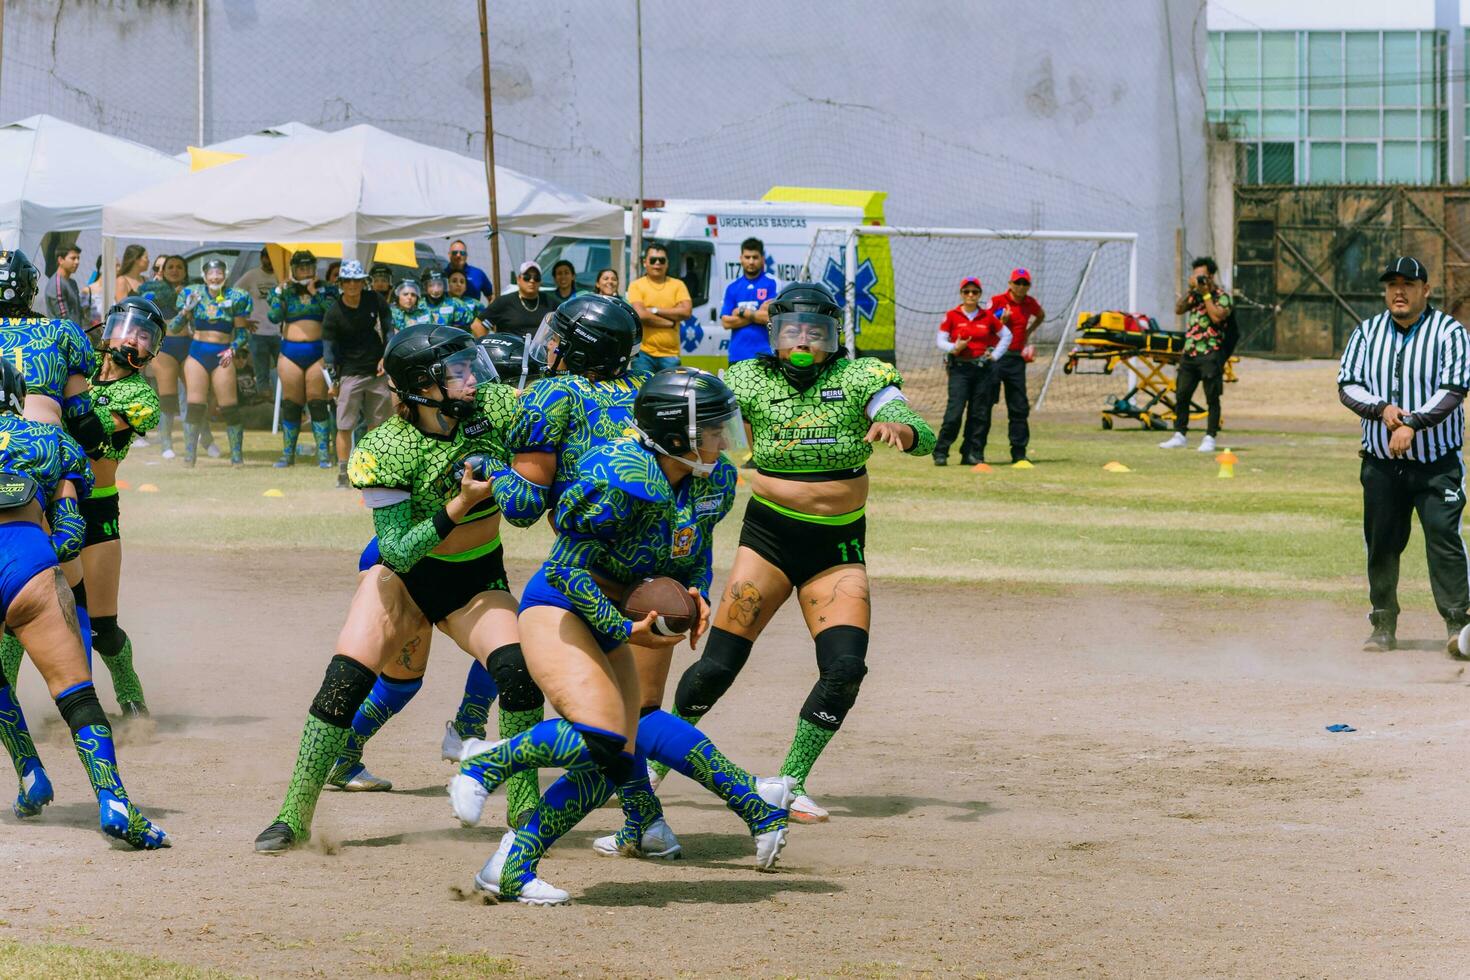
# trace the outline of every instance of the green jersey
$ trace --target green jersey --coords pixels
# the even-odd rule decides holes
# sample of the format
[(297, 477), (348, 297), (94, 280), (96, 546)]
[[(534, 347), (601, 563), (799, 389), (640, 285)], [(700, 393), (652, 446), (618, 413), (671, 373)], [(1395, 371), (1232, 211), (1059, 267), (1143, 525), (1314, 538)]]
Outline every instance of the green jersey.
[[(107, 437), (103, 444), (104, 458), (120, 461), (126, 457), (135, 436), (143, 435), (157, 426), (160, 420), (160, 405), (158, 396), (138, 372), (112, 382), (102, 382), (93, 376), (91, 393), (93, 408), (100, 420)], [(116, 416), (121, 416), (129, 427), (118, 431)]]
[(911, 408), (901, 394), (902, 378), (892, 365), (871, 356), (851, 360), (841, 356), (827, 364), (808, 388), (797, 390), (772, 358), (762, 357), (736, 363), (726, 371), (724, 380), (736, 395), (744, 420), (752, 427), (753, 457), (757, 469), (772, 474), (829, 474), (834, 478), (857, 474), (864, 467), (874, 448), (865, 438), (873, 422), (893, 422), (909, 425), (915, 432), (914, 445), (907, 451), (914, 456), (932, 453), (936, 438), (930, 426)]
[[(364, 491), (364, 499), (373, 507), (375, 528), (385, 563), (397, 571), (406, 571), (441, 541), (432, 520), (441, 508), (458, 493), (459, 481), (455, 474), (458, 464), (472, 453), (487, 453), (503, 465), (507, 456), (503, 436), (515, 421), (519, 407), (515, 389), (502, 383), (482, 384), (477, 392), (478, 414), (459, 423), (449, 436), (431, 437), (396, 415), (366, 434), (351, 455), (347, 472), (352, 486)], [(460, 523), (468, 524), (500, 513), (492, 494)]]

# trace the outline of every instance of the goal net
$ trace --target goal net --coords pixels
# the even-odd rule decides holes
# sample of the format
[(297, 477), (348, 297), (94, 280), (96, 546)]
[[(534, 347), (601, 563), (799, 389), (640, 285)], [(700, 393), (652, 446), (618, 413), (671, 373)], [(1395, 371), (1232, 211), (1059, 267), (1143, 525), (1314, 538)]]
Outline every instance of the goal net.
[(1036, 359), (1029, 365), (1028, 390), (1036, 412), (1094, 412), (1127, 392), (1129, 381), (1124, 375), (1064, 374), (1062, 367), (1076, 334), (1077, 313), (1116, 310), (1136, 313), (1136, 235), (1129, 233), (1017, 231), (978, 229), (867, 226), (817, 229), (805, 268), (808, 276), (831, 287), (844, 307), (848, 348), (893, 361), (904, 377), (906, 395), (917, 410), (936, 420), (947, 402), (943, 355), (935, 345), (936, 333), (946, 312), (959, 304), (960, 279), (974, 275), (982, 281), (982, 302), (1006, 290), (1012, 269), (1023, 268), (1031, 272), (1031, 293), (1045, 310), (1045, 322), (1027, 338), (1036, 347)]

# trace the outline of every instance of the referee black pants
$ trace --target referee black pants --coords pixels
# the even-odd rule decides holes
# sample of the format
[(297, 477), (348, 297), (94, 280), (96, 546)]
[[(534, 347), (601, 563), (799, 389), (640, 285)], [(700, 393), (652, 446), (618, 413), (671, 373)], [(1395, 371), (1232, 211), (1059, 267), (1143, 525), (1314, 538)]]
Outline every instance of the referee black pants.
[(1425, 539), (1429, 575), (1435, 603), (1441, 616), (1449, 623), (1463, 624), (1470, 601), (1470, 564), (1459, 528), (1465, 504), (1463, 465), (1457, 450), (1427, 464), (1408, 460), (1385, 460), (1363, 453), (1361, 471), (1364, 505), (1363, 527), (1367, 553), (1367, 569), (1372, 609), (1398, 616), (1397, 589), (1401, 555), (1409, 539), (1413, 515), (1416, 511)]
[(1187, 433), (1190, 422), (1190, 407), (1196, 390), (1202, 383), (1207, 409), (1206, 434), (1213, 437), (1219, 432), (1221, 413), (1221, 397), (1223, 390), (1223, 361), (1218, 350), (1205, 354), (1181, 357), (1176, 371), (1175, 390), (1175, 415), (1174, 430), (1180, 433)]

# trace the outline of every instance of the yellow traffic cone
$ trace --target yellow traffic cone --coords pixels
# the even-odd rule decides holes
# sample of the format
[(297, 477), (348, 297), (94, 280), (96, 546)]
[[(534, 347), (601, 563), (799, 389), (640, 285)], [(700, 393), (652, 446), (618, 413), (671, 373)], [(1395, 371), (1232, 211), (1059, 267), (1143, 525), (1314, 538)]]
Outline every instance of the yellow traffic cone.
[(284, 497), (284, 493), (278, 489), (273, 488), (265, 491), (262, 495), (263, 497), (274, 498), (280, 498)]
[(1228, 447), (1221, 453), (1215, 456), (1215, 460), (1221, 465), (1217, 477), (1223, 479), (1234, 478), (1234, 466), (1238, 459)]
[(1121, 473), (1127, 473), (1132, 470), (1124, 464), (1118, 461), (1110, 461), (1102, 467), (1106, 472)]

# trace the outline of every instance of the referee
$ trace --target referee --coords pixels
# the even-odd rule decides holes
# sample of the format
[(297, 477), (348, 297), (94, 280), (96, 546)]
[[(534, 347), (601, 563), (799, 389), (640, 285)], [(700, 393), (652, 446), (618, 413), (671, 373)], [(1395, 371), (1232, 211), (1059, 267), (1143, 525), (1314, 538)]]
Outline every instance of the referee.
[(1462, 403), (1470, 383), (1470, 340), (1464, 327), (1451, 316), (1428, 305), (1428, 273), (1413, 257), (1399, 257), (1389, 264), (1379, 280), (1384, 284), (1386, 310), (1358, 324), (1346, 345), (1338, 378), (1341, 403), (1362, 417), (1361, 480), (1364, 504), (1363, 524), (1373, 631), (1364, 649), (1385, 652), (1396, 647), (1397, 597), (1400, 558), (1409, 538), (1413, 513), (1417, 511), (1425, 539), (1429, 574), (1436, 606), (1449, 632), (1448, 653), (1461, 659), (1457, 636), (1470, 618), (1470, 561), (1458, 529), (1465, 503), (1461, 450), (1465, 419)]

